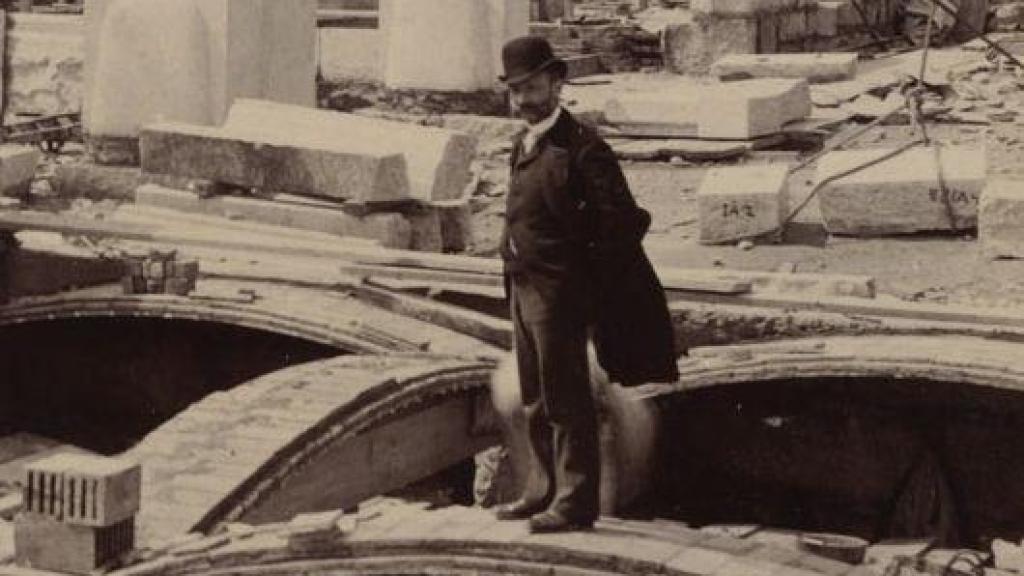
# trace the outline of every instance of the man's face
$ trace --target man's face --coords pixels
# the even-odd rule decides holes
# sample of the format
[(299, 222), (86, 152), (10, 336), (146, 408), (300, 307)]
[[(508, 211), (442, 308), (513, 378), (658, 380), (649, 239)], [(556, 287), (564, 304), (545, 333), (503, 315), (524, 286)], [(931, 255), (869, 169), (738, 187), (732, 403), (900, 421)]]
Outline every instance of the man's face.
[(552, 73), (540, 73), (520, 83), (509, 85), (511, 100), (515, 112), (529, 124), (536, 124), (551, 115), (559, 105), (560, 94), (563, 82), (561, 78)]

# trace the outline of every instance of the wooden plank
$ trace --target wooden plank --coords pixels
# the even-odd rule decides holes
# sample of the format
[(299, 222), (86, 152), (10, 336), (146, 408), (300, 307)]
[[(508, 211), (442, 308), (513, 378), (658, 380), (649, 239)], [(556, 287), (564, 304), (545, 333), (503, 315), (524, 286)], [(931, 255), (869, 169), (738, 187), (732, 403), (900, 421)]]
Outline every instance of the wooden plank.
[(367, 281), (353, 289), (356, 296), (389, 311), (434, 324), (494, 345), (506, 350), (511, 349), (513, 344), (513, 330), (511, 322), (482, 313), (416, 296), (394, 292)]
[(389, 279), (403, 282), (418, 283), (426, 288), (439, 283), (448, 283), (486, 287), (503, 287), (503, 281), (501, 275), (418, 268), (367, 265), (355, 264), (341, 264), (339, 268), (342, 273), (356, 277), (373, 278), (377, 280)]

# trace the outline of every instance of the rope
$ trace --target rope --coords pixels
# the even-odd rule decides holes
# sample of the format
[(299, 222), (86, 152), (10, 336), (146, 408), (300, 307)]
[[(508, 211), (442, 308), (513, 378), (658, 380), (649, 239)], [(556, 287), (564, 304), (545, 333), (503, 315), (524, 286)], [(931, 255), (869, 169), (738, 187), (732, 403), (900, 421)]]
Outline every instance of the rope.
[(817, 183), (809, 194), (787, 218), (782, 222), (781, 229), (784, 230), (821, 190), (828, 185), (837, 180), (847, 177), (860, 171), (881, 163), (895, 157), (912, 148), (922, 143), (922, 139), (912, 141), (871, 160), (844, 171), (831, 175)]

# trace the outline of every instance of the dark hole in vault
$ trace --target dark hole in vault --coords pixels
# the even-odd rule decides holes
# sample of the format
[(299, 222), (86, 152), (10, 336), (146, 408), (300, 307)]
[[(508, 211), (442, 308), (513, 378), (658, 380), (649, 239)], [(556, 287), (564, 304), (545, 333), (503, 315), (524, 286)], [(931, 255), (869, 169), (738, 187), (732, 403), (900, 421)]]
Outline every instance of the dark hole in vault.
[(149, 319), (78, 319), (17, 325), (0, 329), (0, 433), (29, 432), (104, 454), (114, 454), (126, 450), (152, 430), (203, 397), (288, 366), (342, 354), (337, 348), (282, 335), (224, 324), (183, 320)]
[(655, 478), (659, 480), (655, 491), (633, 512), (672, 518), (696, 525), (740, 523), (798, 530), (830, 531), (861, 536), (873, 541), (885, 538), (935, 536), (945, 545), (984, 545), (996, 535), (1018, 540), (1024, 532), (1024, 460), (1018, 456), (1024, 428), (1024, 394), (956, 383), (885, 379), (834, 379), (811, 381), (784, 381), (728, 386), (675, 397), (662, 402), (663, 436)]

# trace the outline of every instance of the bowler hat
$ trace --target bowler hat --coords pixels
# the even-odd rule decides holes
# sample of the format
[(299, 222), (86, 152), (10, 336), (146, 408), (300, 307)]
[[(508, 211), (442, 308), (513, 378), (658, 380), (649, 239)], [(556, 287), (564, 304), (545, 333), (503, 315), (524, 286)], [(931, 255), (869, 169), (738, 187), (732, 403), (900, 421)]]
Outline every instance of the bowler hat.
[(529, 35), (510, 40), (503, 46), (502, 55), (504, 74), (498, 78), (507, 84), (515, 84), (520, 83), (549, 68), (553, 69), (564, 78), (567, 72), (567, 66), (566, 62), (556, 57), (550, 44), (544, 37)]

